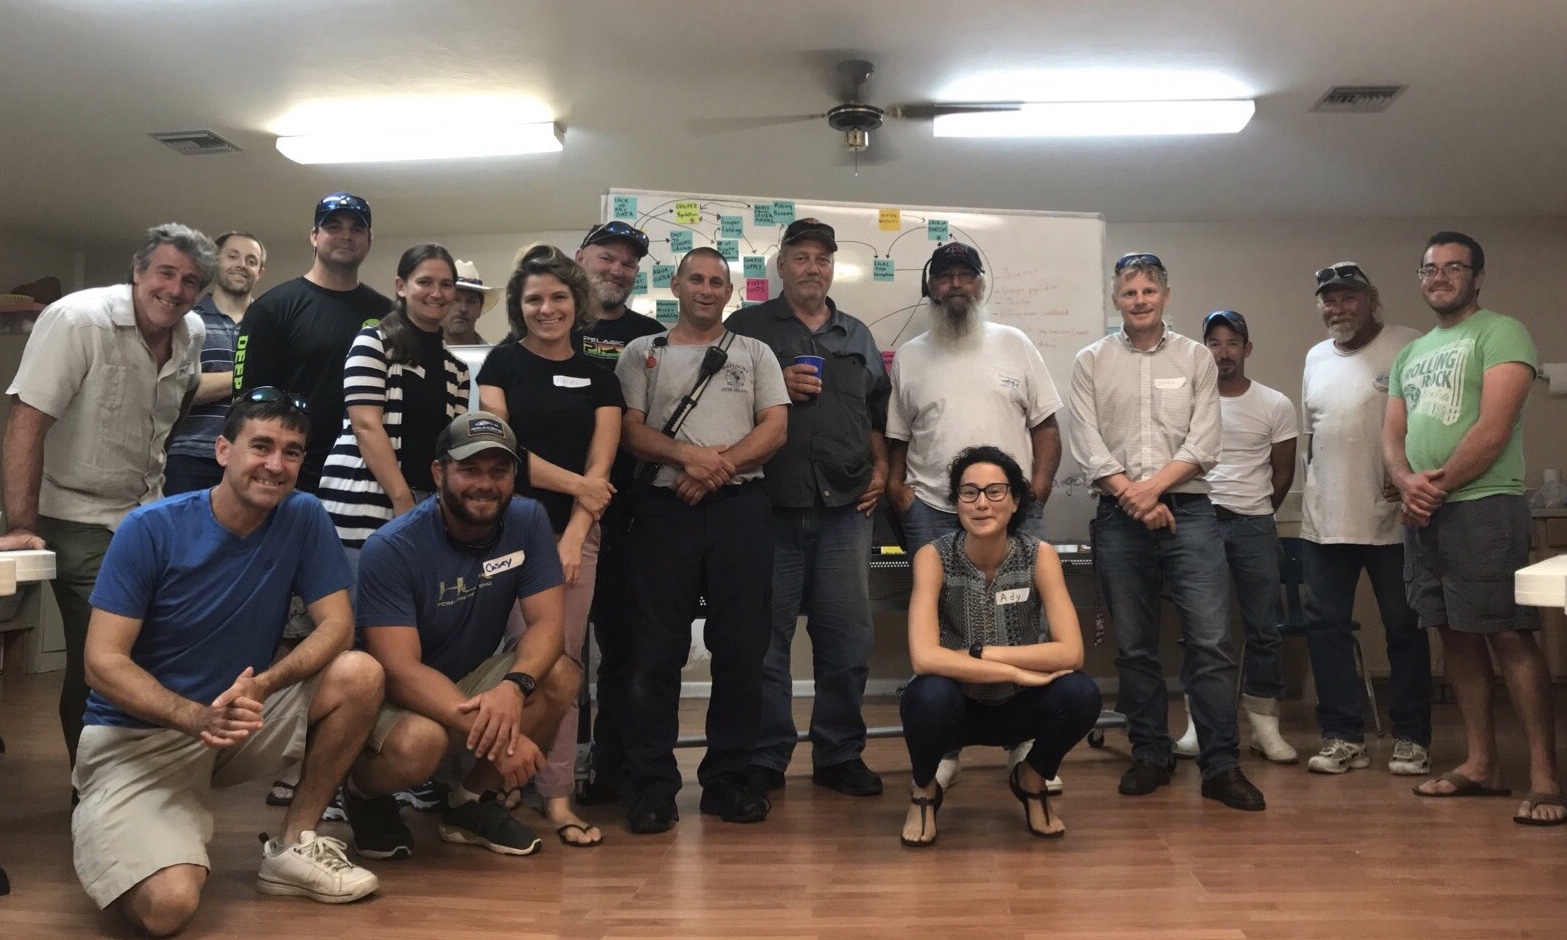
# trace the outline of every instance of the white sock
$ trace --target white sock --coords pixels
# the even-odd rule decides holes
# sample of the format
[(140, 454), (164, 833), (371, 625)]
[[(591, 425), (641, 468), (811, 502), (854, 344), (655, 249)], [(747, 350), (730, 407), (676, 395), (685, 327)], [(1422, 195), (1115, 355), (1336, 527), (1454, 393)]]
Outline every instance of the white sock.
[(462, 783), (458, 782), (451, 785), (449, 793), (449, 806), (455, 808), (477, 801), (480, 797), (466, 788)]

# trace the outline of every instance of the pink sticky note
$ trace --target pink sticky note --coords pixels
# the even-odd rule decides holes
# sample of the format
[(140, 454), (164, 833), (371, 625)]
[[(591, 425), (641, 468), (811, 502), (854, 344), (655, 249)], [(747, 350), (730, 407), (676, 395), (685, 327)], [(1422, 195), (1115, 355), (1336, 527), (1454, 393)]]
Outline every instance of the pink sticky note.
[(769, 282), (767, 278), (746, 278), (745, 299), (752, 301), (767, 301)]
[(889, 350), (881, 350), (881, 353), (885, 367), (890, 373), (895, 355), (895, 350)]

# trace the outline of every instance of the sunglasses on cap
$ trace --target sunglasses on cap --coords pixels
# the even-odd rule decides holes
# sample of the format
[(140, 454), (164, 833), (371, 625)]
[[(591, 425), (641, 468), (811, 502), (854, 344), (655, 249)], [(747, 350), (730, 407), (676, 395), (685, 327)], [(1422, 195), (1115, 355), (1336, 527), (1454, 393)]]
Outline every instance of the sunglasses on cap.
[(614, 220), (594, 226), (589, 230), (580, 247), (584, 248), (611, 238), (625, 238), (635, 243), (645, 255), (649, 245), (649, 238), (645, 232), (623, 221)]
[(1149, 266), (1164, 270), (1165, 266), (1160, 258), (1152, 253), (1140, 252), (1124, 254), (1115, 262), (1114, 273), (1119, 274), (1126, 268), (1132, 266)]
[(308, 404), (305, 398), (294, 392), (288, 390), (270, 386), (262, 386), (253, 389), (244, 396), (244, 400), (256, 403), (273, 403), (282, 402), (287, 404), (299, 412), (308, 416), (309, 412)]
[(1348, 279), (1364, 281), (1369, 283), (1369, 279), (1359, 267), (1358, 265), (1350, 263), (1342, 263), (1320, 269), (1315, 272), (1315, 280), (1319, 286), (1335, 280)]

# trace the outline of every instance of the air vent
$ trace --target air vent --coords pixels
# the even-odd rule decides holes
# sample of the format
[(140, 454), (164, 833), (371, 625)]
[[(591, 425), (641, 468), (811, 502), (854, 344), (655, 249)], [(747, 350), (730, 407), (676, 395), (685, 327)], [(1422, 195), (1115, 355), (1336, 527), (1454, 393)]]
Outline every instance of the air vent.
[(239, 147), (210, 130), (185, 131), (153, 133), (147, 135), (180, 153), (186, 155), (197, 155), (236, 152), (240, 151)]
[(1386, 110), (1390, 105), (1408, 86), (1384, 85), (1380, 86), (1337, 86), (1330, 89), (1311, 109), (1316, 112), (1333, 113), (1378, 113)]

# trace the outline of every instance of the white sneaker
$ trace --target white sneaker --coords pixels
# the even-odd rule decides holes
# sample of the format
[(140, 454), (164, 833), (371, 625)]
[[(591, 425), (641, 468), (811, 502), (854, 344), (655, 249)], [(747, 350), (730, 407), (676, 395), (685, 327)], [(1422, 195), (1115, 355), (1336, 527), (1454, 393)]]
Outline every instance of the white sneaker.
[[(1009, 750), (1007, 771), (1009, 778), (1015, 766), (1026, 759), (1032, 748), (1034, 742), (1030, 740), (1021, 743)], [(1046, 789), (1049, 795), (1060, 795), (1064, 790), (1064, 785), (1061, 778), (1058, 774), (1046, 780)]]
[(1243, 694), (1240, 701), (1252, 732), (1251, 751), (1274, 763), (1291, 764), (1298, 762), (1298, 751), (1282, 737), (1279, 725), (1279, 704), (1277, 700), (1260, 698)]
[(957, 757), (944, 757), (939, 763), (934, 779), (943, 791), (950, 790), (959, 780), (962, 768)]
[(301, 896), (325, 903), (344, 903), (357, 900), (377, 890), (378, 880), (376, 875), (347, 861), (344, 842), (305, 830), (296, 844), (285, 847), (264, 838), (263, 858), (257, 878), (257, 891), (267, 895)]
[(1309, 772), (1328, 774), (1342, 774), (1351, 769), (1358, 769), (1368, 767), (1370, 762), (1363, 744), (1330, 737), (1322, 739), (1318, 753), (1309, 759), (1308, 768)]
[(1431, 765), (1427, 748), (1409, 739), (1397, 739), (1394, 744), (1391, 757), (1388, 763), (1388, 770), (1392, 775), (1428, 776), (1431, 772)]

